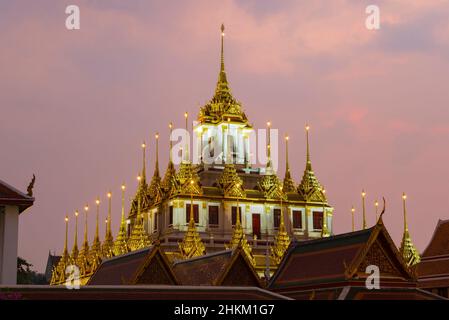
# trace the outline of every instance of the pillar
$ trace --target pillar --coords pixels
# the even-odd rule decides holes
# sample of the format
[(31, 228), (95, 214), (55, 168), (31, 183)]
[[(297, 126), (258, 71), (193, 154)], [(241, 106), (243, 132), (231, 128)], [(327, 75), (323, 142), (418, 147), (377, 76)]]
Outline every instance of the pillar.
[(5, 206), (2, 213), (0, 209), (0, 284), (5, 285), (15, 285), (17, 281), (17, 264), (18, 242), (18, 230), (19, 210), (17, 206)]

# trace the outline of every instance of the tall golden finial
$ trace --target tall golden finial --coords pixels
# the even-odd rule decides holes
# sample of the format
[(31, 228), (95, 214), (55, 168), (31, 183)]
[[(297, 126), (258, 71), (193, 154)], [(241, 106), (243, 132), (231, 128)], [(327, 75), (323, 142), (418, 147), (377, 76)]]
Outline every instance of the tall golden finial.
[(366, 220), (366, 214), (365, 201), (366, 193), (362, 188), (362, 194), (361, 192), (362, 200), (362, 211), (363, 217), (362, 228), (363, 230), (366, 229), (367, 225)]
[(173, 162), (172, 153), (173, 144), (171, 139), (172, 135), (173, 125), (170, 121), (169, 126), (170, 133), (169, 140), (169, 160), (167, 168), (162, 181), (162, 187), (164, 191), (168, 194), (169, 194), (172, 189), (172, 180), (174, 179), (176, 172)]
[[(246, 255), (250, 262), (255, 266), (255, 259), (252, 254), (252, 250), (247, 240), (241, 223), (239, 205), (239, 199), (240, 195), (237, 193), (237, 205), (238, 203), (236, 214), (236, 222), (234, 226), (233, 231), (232, 237), (229, 243), (225, 244), (225, 248), (232, 250), (236, 248), (241, 247), (243, 251)], [(236, 184), (237, 189), (241, 189), (241, 183)]]
[(112, 219), (111, 214), (111, 209), (112, 193), (110, 190), (107, 194), (108, 200), (108, 213), (107, 218), (105, 221), (106, 225), (106, 229), (104, 242), (102, 248), (102, 256), (107, 257), (112, 257), (113, 255), (112, 251), (113, 241), (113, 237), (111, 229), (111, 223)]
[(223, 23), (221, 26), (221, 59), (220, 72), (225, 72), (224, 61), (224, 38), (225, 34), (224, 32), (225, 28)]
[(289, 165), (288, 145), (289, 140), (289, 136), (285, 134), (285, 149), (286, 165), (285, 174), (284, 178), (283, 185), (284, 192), (288, 193), (289, 192), (296, 192), (295, 183), (291, 176)]
[(402, 195), (403, 204), (404, 226), (403, 239), (402, 237), (401, 245), (399, 250), (404, 260), (408, 266), (412, 266), (420, 262), (420, 256), (416, 248), (412, 242), (410, 234), (408, 228), (407, 220), (406, 203), (407, 196), (404, 192)]
[(267, 124), (267, 164), (266, 166), (268, 171), (271, 171), (272, 167), (271, 154), (271, 136), (270, 138), (271, 132), (271, 121), (268, 121)]
[[(322, 206), (323, 214), (323, 218), (322, 229), (321, 236), (324, 237), (329, 237), (330, 234), (327, 225), (327, 214), (325, 206), (325, 202), (323, 202)], [(326, 193), (326, 191), (323, 187), (322, 192), (324, 196)]]
[(306, 154), (307, 168), (310, 169), (311, 169), (310, 151), (309, 140), (309, 133), (310, 127), (307, 123), (305, 127), (306, 137)]
[(153, 202), (153, 203), (157, 203), (162, 200), (161, 184), (161, 180), (159, 170), (159, 163), (158, 159), (159, 149), (159, 133), (155, 133), (156, 151), (156, 155), (154, 172), (148, 189), (149, 195)]
[[(280, 197), (280, 223), (277, 235), (275, 237), (274, 246), (271, 247), (271, 255), (277, 265), (281, 262), (283, 257), (291, 242), (285, 226), (285, 217), (283, 211), (283, 197)], [(282, 193), (283, 188), (281, 185), (280, 190)]]
[(97, 197), (95, 202), (96, 206), (96, 225), (95, 236), (91, 247), (90, 254), (90, 263), (96, 266), (100, 263), (100, 259), (102, 255), (101, 248), (101, 243), (99, 235), (99, 209), (100, 201), (99, 197)]
[(95, 202), (96, 204), (96, 229), (94, 242), (98, 241), (99, 242), (99, 210), (100, 200), (98, 196)]
[(125, 223), (125, 191), (126, 187), (124, 183), (121, 185), (122, 195), (122, 204), (121, 221), (123, 223)]
[(122, 195), (122, 204), (121, 221), (119, 229), (119, 232), (114, 242), (113, 251), (114, 255), (116, 256), (127, 253), (128, 251), (127, 240), (126, 242), (127, 235), (126, 230), (125, 209), (125, 191), (126, 187), (124, 183), (121, 185)]
[(145, 140), (141, 145), (142, 150), (143, 162), (142, 173), (141, 175), (143, 179), (142, 182), (145, 183), (146, 179), (146, 145)]
[(159, 134), (158, 131), (155, 135), (156, 145), (156, 158), (155, 167), (155, 171), (159, 172), (159, 164), (158, 160), (159, 148)]
[(173, 143), (171, 139), (172, 135), (173, 128), (173, 124), (171, 121), (169, 124), (169, 133), (170, 131), (169, 140), (169, 162), (173, 163), (172, 162), (172, 151)]
[(298, 187), (298, 191), (305, 201), (317, 201), (323, 203), (327, 203), (326, 195), (322, 191), (323, 189), (315, 175), (312, 168), (310, 156), (310, 144), (309, 135), (310, 127), (307, 123), (305, 126), (306, 148), (306, 164), (303, 176), (301, 182)]
[(182, 258), (187, 259), (192, 258), (197, 256), (201, 256), (205, 254), (205, 247), (199, 234), (196, 228), (196, 224), (194, 215), (193, 194), (193, 186), (195, 182), (192, 178), (190, 181), (191, 186), (190, 201), (190, 209), (189, 220), (186, 233), (185, 231), (184, 238), (182, 242), (178, 243), (179, 248)]
[(188, 112), (186, 112), (184, 113), (185, 121), (185, 148), (183, 153), (183, 157), (185, 162), (189, 162), (190, 158), (189, 153), (189, 143), (188, 126)]
[(403, 210), (404, 226), (404, 231), (408, 231), (407, 217), (406, 208), (406, 202), (407, 196), (404, 192), (402, 196), (403, 204)]
[(356, 231), (355, 230), (355, 223), (354, 219), (355, 209), (353, 205), (351, 210), (352, 220), (352, 232)]
[(77, 241), (78, 221), (78, 217), (79, 213), (77, 209), (75, 212), (75, 231), (74, 240), (74, 244), (71, 255), (72, 260), (75, 261), (78, 255), (78, 250)]
[[(148, 235), (144, 229), (144, 225), (143, 220), (141, 209), (142, 205), (142, 197), (138, 196), (137, 199), (137, 210), (136, 219), (130, 236), (127, 243), (128, 247), (132, 251), (138, 250), (150, 246), (151, 242)], [(139, 182), (141, 177), (138, 177)]]
[(84, 232), (84, 238), (83, 247), (89, 248), (88, 247), (88, 213), (89, 207), (87, 203), (84, 208), (85, 223)]
[[(69, 257), (67, 246), (68, 240), (68, 223), (69, 219), (67, 215), (66, 215), (64, 221), (65, 219), (65, 236), (64, 247), (63, 252), (60, 259), (59, 259), (58, 263), (54, 268), (53, 266), (52, 273), (50, 283), (50, 285), (60, 284), (64, 283), (66, 278), (65, 273), (66, 267), (69, 262), (69, 258), (71, 261), (71, 257)], [(73, 262), (77, 261), (74, 258)]]
[(65, 220), (65, 240), (64, 245), (63, 256), (66, 257), (68, 256), (68, 251), (67, 247), (68, 241), (68, 223), (69, 219), (67, 215), (66, 216), (64, 220)]
[(286, 171), (288, 170), (289, 172), (289, 164), (288, 153), (289, 155), (288, 150), (288, 146), (289, 136), (287, 135), (285, 135), (285, 149), (286, 165)]
[(108, 223), (107, 228), (108, 226), (107, 232), (108, 236), (111, 236), (112, 238), (111, 223), (112, 218), (111, 215), (111, 209), (112, 203), (111, 205), (112, 199), (112, 193), (110, 190), (107, 194), (108, 200)]
[(84, 242), (88, 243), (88, 213), (89, 207), (87, 203), (84, 208), (85, 216), (85, 223)]

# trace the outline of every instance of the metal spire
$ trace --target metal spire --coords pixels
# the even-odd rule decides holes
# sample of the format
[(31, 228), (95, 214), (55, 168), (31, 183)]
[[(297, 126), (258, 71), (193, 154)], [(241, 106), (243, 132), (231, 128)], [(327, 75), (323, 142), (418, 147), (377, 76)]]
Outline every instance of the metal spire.
[(112, 238), (111, 223), (111, 202), (112, 194), (110, 190), (107, 194), (108, 200), (108, 210), (107, 227), (107, 237), (108, 237)]
[(88, 210), (89, 208), (87, 204), (86, 205), (84, 208), (85, 214), (85, 221), (84, 238), (84, 245), (88, 244)]
[(295, 190), (295, 183), (291, 176), (289, 165), (288, 145), (289, 140), (289, 136), (287, 134), (285, 137), (285, 153), (286, 163), (285, 174), (284, 178), (283, 185), (284, 192), (294, 192)]
[(74, 241), (74, 245), (72, 251), (71, 257), (74, 261), (77, 257), (78, 253), (77, 239), (78, 223), (78, 217), (79, 213), (77, 209), (75, 212), (75, 230)]
[(311, 166), (310, 154), (309, 139), (309, 133), (310, 127), (307, 123), (305, 127), (306, 135), (306, 169), (310, 170), (312, 169)]
[(353, 205), (351, 209), (352, 221), (352, 232), (356, 231), (355, 230), (355, 224), (354, 219), (355, 209)]
[(407, 197), (405, 193), (404, 192), (402, 196), (403, 204), (403, 208), (404, 224), (404, 232), (408, 232), (407, 216), (406, 209), (406, 199)]
[(65, 221), (65, 225), (66, 229), (65, 230), (65, 241), (64, 245), (63, 256), (66, 257), (68, 253), (67, 247), (68, 239), (68, 223), (69, 219), (67, 215), (66, 214)]
[(362, 229), (366, 229), (367, 225), (366, 220), (366, 214), (365, 201), (366, 193), (362, 188), (362, 194), (361, 192), (362, 198), (362, 212), (363, 216)]
[(407, 223), (406, 202), (407, 195), (404, 192), (402, 196), (403, 204), (404, 226), (403, 236), (399, 250), (404, 260), (408, 266), (412, 266), (420, 262), (420, 256), (416, 248), (412, 242)]
[(221, 58), (220, 73), (224, 73), (225, 72), (224, 61), (224, 37), (225, 33), (224, 32), (225, 28), (223, 23), (221, 26)]
[(142, 183), (145, 184), (146, 178), (146, 161), (145, 157), (146, 151), (146, 146), (145, 141), (144, 141), (141, 146), (142, 148), (143, 161), (142, 174)]
[(96, 229), (94, 243), (98, 242), (98, 243), (100, 242), (99, 237), (99, 206), (100, 202), (99, 197), (97, 197), (96, 202)]

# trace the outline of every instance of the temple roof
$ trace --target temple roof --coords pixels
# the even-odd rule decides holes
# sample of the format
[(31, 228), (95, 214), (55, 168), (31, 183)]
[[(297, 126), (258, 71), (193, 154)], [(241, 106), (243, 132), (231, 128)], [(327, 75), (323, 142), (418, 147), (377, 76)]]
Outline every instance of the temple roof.
[(25, 210), (29, 207), (33, 205), (34, 201), (34, 198), (20, 191), (12, 186), (1, 180), (0, 181), (0, 205), (14, 205), (19, 207), (19, 214)]
[(416, 265), (416, 270), (419, 280), (420, 286), (426, 288), (445, 287), (449, 286), (449, 220), (439, 220), (433, 234), (430, 242), (421, 257), (421, 262)]
[(422, 258), (428, 258), (426, 257), (445, 255), (449, 255), (449, 220), (439, 220), (435, 229), (432, 237), (430, 242), (427, 247), (422, 254)]
[(171, 269), (170, 264), (158, 245), (149, 247), (109, 259), (103, 261), (90, 279), (87, 285), (115, 285), (138, 284), (176, 284), (178, 283)]
[[(173, 268), (176, 275), (183, 285), (225, 285), (244, 286), (248, 285), (257, 286), (261, 286), (259, 278), (240, 248), (233, 250), (226, 250), (208, 254), (203, 256), (181, 261), (174, 263)], [(237, 283), (230, 283), (234, 280), (238, 280)]]
[(374, 264), (379, 266), (381, 274), (388, 274), (388, 277), (409, 281), (413, 279), (410, 269), (406, 266), (383, 224), (380, 218), (378, 224), (371, 228), (363, 230), (320, 239), (301, 242), (292, 245), (285, 255), (282, 263), (270, 282), (269, 287), (274, 288), (317, 285), (335, 282), (343, 282), (363, 276), (366, 265)]

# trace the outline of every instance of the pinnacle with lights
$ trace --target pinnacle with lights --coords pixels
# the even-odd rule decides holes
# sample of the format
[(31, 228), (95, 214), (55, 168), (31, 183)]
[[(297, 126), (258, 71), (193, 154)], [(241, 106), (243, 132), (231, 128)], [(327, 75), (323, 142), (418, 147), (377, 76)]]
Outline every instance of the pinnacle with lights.
[[(254, 154), (251, 137), (256, 133), (243, 110), (242, 104), (233, 97), (225, 67), (224, 26), (221, 26), (221, 42), (218, 78), (212, 98), (201, 108), (192, 129), (189, 125), (192, 116), (187, 112), (177, 115), (183, 128), (185, 123), (186, 135), (181, 144), (181, 163), (175, 169), (173, 149), (173, 121), (168, 124), (167, 132), (169, 136), (168, 153), (168, 164), (162, 179), (160, 173), (159, 152), (161, 135), (156, 133), (149, 143), (135, 144), (139, 160), (137, 168), (138, 176), (134, 186), (136, 190), (128, 202), (124, 194), (133, 188), (122, 184), (121, 188), (121, 214), (112, 207), (112, 190), (105, 194), (105, 217), (100, 210), (100, 198), (96, 198), (96, 216), (95, 235), (90, 249), (88, 241), (83, 241), (80, 254), (77, 245), (78, 220), (76, 214), (74, 224), (74, 248), (70, 254), (67, 250), (68, 218), (66, 222), (66, 237), (60, 262), (53, 270), (51, 284), (63, 284), (65, 280), (65, 266), (72, 263), (80, 265), (83, 286), (102, 262), (106, 259), (150, 246), (155, 240), (164, 247), (164, 254), (172, 261), (204, 255), (207, 249), (201, 238), (214, 231), (214, 241), (207, 243), (212, 252), (225, 249), (242, 249), (259, 275), (273, 274), (281, 261), (291, 240), (301, 241), (320, 238), (332, 234), (333, 208), (328, 204), (326, 192), (318, 181), (312, 168), (310, 148), (311, 126), (305, 125), (305, 143), (306, 147), (305, 168), (300, 185), (296, 184), (292, 174), (293, 165), (298, 165), (298, 159), (289, 159), (289, 150), (297, 140), (285, 135), (285, 172), (281, 181), (278, 176), (273, 161), (277, 151), (269, 133), (274, 129), (272, 121), (267, 122), (266, 166), (255, 166), (251, 161)], [(323, 212), (322, 221), (315, 221), (301, 225), (299, 212), (308, 216), (314, 212)], [(147, 184), (147, 153), (153, 159), (154, 169), (151, 179)], [(236, 224), (231, 233), (226, 224), (232, 220), (232, 209), (237, 203)], [(281, 217), (279, 228), (274, 228), (274, 215), (280, 207)], [(100, 217), (105, 222), (104, 239), (100, 239), (99, 230)], [(194, 148), (190, 149), (189, 130), (197, 137)], [(84, 255), (87, 250), (89, 258), (86, 263), (73, 258)], [(117, 233), (113, 235), (112, 221), (119, 222)], [(204, 161), (203, 155), (213, 159), (213, 163)], [(87, 224), (83, 231), (87, 235)], [(216, 218), (209, 222), (214, 213)]]
[(402, 198), (403, 208), (404, 230), (400, 248), (399, 250), (404, 260), (408, 266), (412, 266), (420, 262), (420, 256), (418, 252), (411, 239), (408, 227), (407, 220), (406, 202), (407, 196), (404, 192)]

